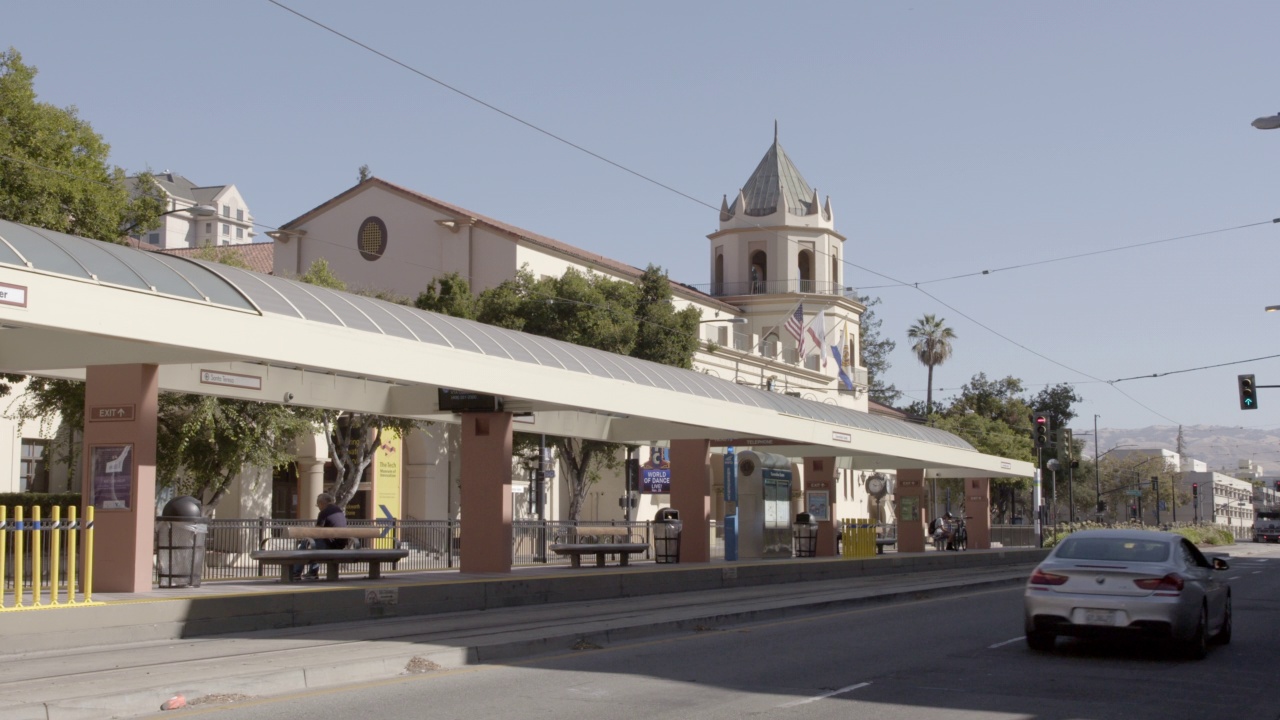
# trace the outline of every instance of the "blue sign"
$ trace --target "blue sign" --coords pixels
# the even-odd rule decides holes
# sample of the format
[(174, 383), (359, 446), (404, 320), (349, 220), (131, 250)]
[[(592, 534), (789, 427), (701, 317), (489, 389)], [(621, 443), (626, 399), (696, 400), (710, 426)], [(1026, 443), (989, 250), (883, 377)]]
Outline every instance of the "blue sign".
[(669, 449), (651, 446), (649, 458), (640, 468), (640, 476), (641, 492), (647, 494), (668, 494), (670, 490), (671, 474), (669, 456)]

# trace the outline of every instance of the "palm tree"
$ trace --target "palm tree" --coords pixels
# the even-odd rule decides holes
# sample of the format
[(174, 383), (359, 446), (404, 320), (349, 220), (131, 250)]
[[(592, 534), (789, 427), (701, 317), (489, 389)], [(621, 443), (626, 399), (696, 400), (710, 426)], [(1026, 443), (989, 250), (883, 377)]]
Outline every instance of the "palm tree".
[(945, 325), (945, 319), (939, 318), (931, 314), (926, 314), (907, 331), (908, 338), (914, 341), (912, 348), (920, 362), (928, 368), (928, 385), (926, 405), (926, 413), (931, 415), (932, 409), (933, 375), (934, 367), (946, 361), (952, 354), (951, 340), (957, 337), (954, 331)]

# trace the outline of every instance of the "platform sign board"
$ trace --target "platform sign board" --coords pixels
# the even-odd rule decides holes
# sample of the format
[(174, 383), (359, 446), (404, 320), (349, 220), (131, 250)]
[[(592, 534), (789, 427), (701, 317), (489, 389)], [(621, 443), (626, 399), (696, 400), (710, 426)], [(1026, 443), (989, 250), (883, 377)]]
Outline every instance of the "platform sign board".
[(94, 508), (102, 510), (128, 510), (131, 506), (133, 473), (132, 444), (98, 445), (90, 448), (90, 470), (92, 481), (92, 501)]

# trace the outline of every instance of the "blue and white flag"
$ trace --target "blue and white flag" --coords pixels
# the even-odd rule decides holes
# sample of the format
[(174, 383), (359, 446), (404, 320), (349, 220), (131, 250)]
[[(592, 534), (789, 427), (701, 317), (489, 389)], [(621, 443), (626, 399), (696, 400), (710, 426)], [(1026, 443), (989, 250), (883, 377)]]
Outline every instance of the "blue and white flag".
[(854, 385), (850, 377), (845, 371), (840, 349), (838, 345), (831, 345), (832, 356), (836, 364), (838, 371), (838, 375), (847, 390), (854, 390)]

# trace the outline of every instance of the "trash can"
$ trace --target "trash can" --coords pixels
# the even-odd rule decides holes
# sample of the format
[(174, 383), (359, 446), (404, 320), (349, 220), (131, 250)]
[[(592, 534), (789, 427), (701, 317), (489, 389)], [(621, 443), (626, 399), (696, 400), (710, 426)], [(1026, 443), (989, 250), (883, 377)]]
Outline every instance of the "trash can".
[(805, 512), (797, 514), (795, 520), (794, 540), (796, 557), (816, 557), (816, 551), (818, 524), (812, 521), (810, 513)]
[(678, 511), (672, 508), (660, 508), (655, 516), (654, 525), (655, 563), (678, 563), (682, 526)]
[(158, 584), (160, 588), (200, 587), (203, 570), (209, 521), (203, 517), (200, 501), (190, 496), (180, 496), (169, 501), (156, 521), (156, 543)]

